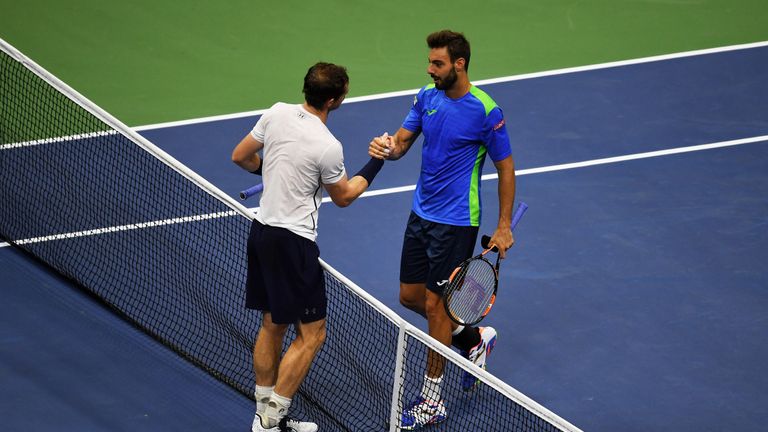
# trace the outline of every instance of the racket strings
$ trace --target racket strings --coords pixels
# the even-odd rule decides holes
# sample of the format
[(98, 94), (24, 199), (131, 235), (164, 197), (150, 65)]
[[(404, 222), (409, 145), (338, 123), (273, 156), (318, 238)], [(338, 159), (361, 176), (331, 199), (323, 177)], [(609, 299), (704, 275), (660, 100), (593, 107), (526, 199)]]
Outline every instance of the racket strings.
[(450, 312), (457, 318), (463, 322), (473, 322), (481, 318), (488, 306), (494, 293), (496, 281), (496, 273), (491, 264), (482, 258), (471, 261), (457, 273), (452, 282), (454, 286), (446, 300)]

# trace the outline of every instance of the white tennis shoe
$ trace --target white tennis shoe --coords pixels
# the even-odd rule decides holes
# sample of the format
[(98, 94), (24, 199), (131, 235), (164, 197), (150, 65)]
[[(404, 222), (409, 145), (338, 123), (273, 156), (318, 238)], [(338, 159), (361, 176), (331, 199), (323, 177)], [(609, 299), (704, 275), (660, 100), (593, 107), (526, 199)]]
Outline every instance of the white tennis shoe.
[[(479, 330), (481, 338), (480, 342), (468, 352), (463, 352), (468, 359), (480, 368), (486, 369), (488, 356), (495, 346), (497, 339), (497, 331), (492, 327), (480, 327)], [(464, 391), (469, 391), (474, 390), (479, 380), (476, 376), (468, 372), (464, 371), (462, 377), (461, 385)]]
[(283, 417), (277, 426), (269, 428), (262, 427), (261, 417), (260, 413), (256, 413), (252, 426), (252, 432), (314, 432), (318, 431), (318, 425), (312, 422), (304, 422), (288, 417)]

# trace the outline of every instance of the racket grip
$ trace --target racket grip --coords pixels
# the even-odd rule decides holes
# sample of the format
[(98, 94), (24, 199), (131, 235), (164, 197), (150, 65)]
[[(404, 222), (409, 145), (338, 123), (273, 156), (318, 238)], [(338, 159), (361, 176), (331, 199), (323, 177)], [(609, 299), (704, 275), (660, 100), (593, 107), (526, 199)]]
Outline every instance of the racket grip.
[(264, 187), (263, 183), (251, 187), (240, 192), (239, 195), (241, 200), (245, 200), (253, 196), (262, 192)]
[(518, 206), (513, 216), (513, 218), (511, 224), (511, 230), (514, 230), (516, 226), (528, 208), (528, 206), (525, 202), (521, 202)]
[[(528, 204), (521, 202), (518, 206), (513, 216), (511, 224), (511, 230), (513, 231), (528, 208)], [(488, 249), (491, 237), (484, 234), (481, 238), (481, 245), (484, 249)], [(499, 250), (494, 246), (493, 251), (496, 252)]]

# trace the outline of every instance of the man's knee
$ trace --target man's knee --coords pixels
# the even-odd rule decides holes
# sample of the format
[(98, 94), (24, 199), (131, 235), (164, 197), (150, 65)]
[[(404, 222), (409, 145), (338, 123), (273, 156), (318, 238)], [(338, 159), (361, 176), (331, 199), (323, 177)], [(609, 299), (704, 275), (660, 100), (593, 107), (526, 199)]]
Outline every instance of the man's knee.
[(417, 299), (412, 295), (408, 293), (401, 292), (400, 293), (399, 300), (401, 305), (411, 310), (415, 309), (419, 307), (419, 303)]
[(407, 284), (401, 283), (400, 287), (399, 300), (402, 305), (407, 308), (421, 313), (423, 314), (425, 306), (424, 304), (425, 300), (425, 291), (426, 289), (424, 284)]
[(311, 343), (317, 350), (325, 343), (327, 335), (325, 326), (312, 333), (311, 338)]
[(319, 350), (321, 346), (325, 343), (327, 335), (326, 328), (326, 320), (323, 319), (318, 321), (310, 323), (303, 323), (299, 325), (299, 330), (298, 335), (306, 346), (306, 347), (315, 351)]
[(260, 331), (264, 331), (271, 334), (276, 336), (280, 336), (285, 334), (289, 326), (288, 324), (277, 324), (272, 321), (270, 313), (265, 313), (263, 319)]
[(436, 293), (429, 291), (425, 298), (425, 312), (429, 318), (440, 318), (446, 315), (444, 309), (442, 296)]

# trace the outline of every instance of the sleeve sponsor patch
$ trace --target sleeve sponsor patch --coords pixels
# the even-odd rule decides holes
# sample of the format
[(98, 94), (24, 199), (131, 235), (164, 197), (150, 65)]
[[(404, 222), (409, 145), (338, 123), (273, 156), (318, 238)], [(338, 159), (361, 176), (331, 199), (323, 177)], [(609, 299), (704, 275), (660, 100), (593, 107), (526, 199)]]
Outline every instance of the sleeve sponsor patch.
[(495, 131), (499, 129), (505, 125), (505, 121), (503, 118), (499, 123), (494, 126), (493, 129)]

